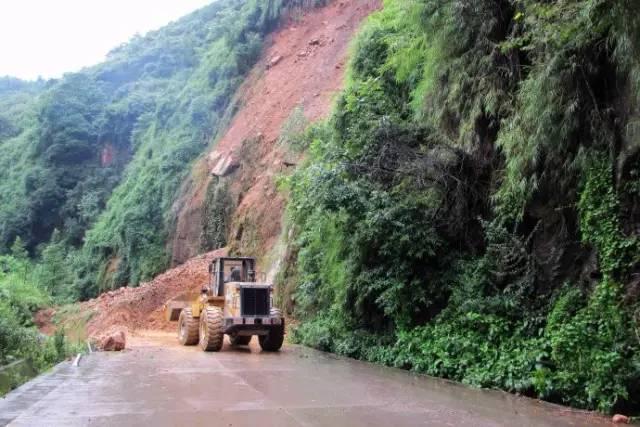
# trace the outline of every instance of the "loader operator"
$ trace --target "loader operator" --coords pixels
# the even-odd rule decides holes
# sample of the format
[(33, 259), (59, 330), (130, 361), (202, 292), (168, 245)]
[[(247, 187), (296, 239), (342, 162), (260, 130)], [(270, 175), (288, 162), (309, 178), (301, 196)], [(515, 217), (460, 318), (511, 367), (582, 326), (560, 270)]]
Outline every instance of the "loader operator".
[(231, 270), (229, 278), (224, 282), (240, 282), (241, 280), (241, 272), (239, 267), (235, 266), (231, 269)]

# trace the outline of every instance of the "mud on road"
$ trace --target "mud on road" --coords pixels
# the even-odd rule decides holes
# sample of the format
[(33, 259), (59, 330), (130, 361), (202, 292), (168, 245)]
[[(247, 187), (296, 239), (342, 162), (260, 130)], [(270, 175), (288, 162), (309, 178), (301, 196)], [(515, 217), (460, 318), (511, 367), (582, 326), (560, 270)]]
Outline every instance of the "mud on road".
[(95, 353), (82, 359), (79, 368), (66, 363), (9, 394), (0, 404), (0, 425), (25, 426), (120, 426), (137, 425), (160, 426), (417, 426), (602, 426), (611, 424), (601, 417), (503, 393), (471, 389), (444, 381), (413, 375), (408, 372), (341, 358), (297, 346), (286, 346), (281, 353), (262, 353), (257, 346), (235, 349), (226, 344), (221, 353), (203, 353), (196, 347), (177, 346), (174, 334), (156, 331), (139, 333), (131, 337), (129, 350), (119, 353)]

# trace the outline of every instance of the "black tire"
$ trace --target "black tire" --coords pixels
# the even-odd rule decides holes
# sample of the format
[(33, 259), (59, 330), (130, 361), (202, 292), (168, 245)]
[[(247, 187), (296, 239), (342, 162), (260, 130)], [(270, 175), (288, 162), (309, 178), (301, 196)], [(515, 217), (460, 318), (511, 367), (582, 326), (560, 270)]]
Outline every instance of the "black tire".
[(222, 310), (217, 307), (209, 306), (202, 311), (200, 319), (199, 335), (200, 347), (205, 351), (220, 351), (222, 347), (224, 338), (223, 327), (223, 317)]
[(247, 345), (251, 342), (252, 336), (241, 336), (235, 335), (237, 336), (231, 336), (230, 338), (230, 342), (232, 346), (240, 346)]
[(178, 326), (178, 337), (179, 341), (182, 345), (187, 346), (196, 345), (199, 339), (198, 328), (198, 320), (192, 316), (192, 310), (190, 307), (182, 310), (179, 317)]
[[(272, 328), (267, 335), (259, 335), (259, 344), (263, 351), (272, 352), (276, 352), (280, 350), (283, 344), (284, 338), (284, 325), (280, 325), (279, 327)], [(270, 315), (273, 317), (278, 317), (282, 318), (282, 315), (279, 309), (272, 307)]]

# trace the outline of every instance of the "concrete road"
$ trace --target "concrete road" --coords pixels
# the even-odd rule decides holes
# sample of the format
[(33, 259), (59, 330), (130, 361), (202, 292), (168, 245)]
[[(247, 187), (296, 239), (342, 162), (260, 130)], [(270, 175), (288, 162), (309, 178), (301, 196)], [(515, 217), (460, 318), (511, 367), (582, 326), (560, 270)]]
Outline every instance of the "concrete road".
[(287, 346), (278, 354), (261, 353), (257, 347), (234, 349), (226, 345), (221, 353), (204, 353), (193, 347), (179, 347), (171, 334), (147, 333), (131, 340), (131, 349), (121, 353), (94, 353), (82, 359), (78, 368), (67, 362), (16, 390), (0, 401), (0, 425), (23, 426), (235, 426), (519, 426), (588, 426), (611, 425), (604, 418), (499, 392), (475, 390), (440, 380), (419, 376), (403, 371), (340, 358), (297, 346)]

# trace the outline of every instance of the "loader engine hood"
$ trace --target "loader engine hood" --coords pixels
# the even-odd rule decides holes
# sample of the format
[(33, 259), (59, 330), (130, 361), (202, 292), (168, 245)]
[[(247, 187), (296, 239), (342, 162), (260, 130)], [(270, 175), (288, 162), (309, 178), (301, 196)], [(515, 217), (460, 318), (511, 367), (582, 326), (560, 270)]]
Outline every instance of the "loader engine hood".
[(272, 285), (267, 283), (245, 282), (230, 282), (225, 284), (225, 315), (231, 317), (265, 317), (270, 315), (272, 304), (272, 297), (273, 289)]

